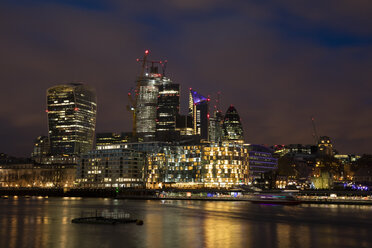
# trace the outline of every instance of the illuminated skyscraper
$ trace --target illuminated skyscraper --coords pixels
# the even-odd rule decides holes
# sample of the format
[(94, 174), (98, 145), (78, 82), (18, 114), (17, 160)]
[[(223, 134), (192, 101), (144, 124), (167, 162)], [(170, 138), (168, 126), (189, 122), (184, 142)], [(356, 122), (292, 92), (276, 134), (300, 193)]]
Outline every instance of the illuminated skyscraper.
[(236, 109), (231, 105), (226, 112), (223, 123), (224, 140), (233, 141), (242, 141), (244, 140), (242, 124), (239, 116)]
[(215, 110), (209, 120), (209, 141), (214, 142), (221, 142), (223, 137), (223, 131), (222, 127), (223, 121), (223, 115), (221, 111), (217, 110)]
[(196, 135), (200, 135), (201, 139), (208, 140), (208, 120), (209, 116), (208, 109), (208, 105), (209, 99), (201, 95), (195, 91), (191, 89), (190, 88), (189, 101), (189, 115), (193, 117), (194, 134)]
[(136, 108), (136, 135), (141, 139), (145, 141), (150, 141), (155, 140), (157, 134), (160, 139), (167, 137), (168, 134), (175, 132), (176, 124), (176, 116), (179, 112), (179, 84), (171, 83), (173, 82), (162, 74), (158, 73), (158, 68), (152, 64), (150, 71), (139, 77), (138, 82), (139, 87)]
[(92, 149), (93, 145), (96, 121), (96, 111), (97, 107), (96, 102), (96, 94), (94, 89), (86, 85), (79, 83), (74, 83), (72, 84), (60, 85), (52, 87), (47, 90), (47, 108), (49, 135), (50, 146), (52, 155), (60, 155), (64, 154), (69, 155), (84, 153)]

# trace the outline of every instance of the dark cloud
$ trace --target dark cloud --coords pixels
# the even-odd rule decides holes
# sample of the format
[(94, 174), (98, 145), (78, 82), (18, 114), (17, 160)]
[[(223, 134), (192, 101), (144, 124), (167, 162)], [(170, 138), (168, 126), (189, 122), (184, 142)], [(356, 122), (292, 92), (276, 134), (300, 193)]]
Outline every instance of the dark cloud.
[(243, 121), (247, 142), (263, 144), (290, 143), (313, 143), (310, 117), (314, 115), (320, 135), (328, 135), (333, 139), (338, 150), (345, 153), (368, 153), (372, 144), (372, 104), (370, 100), (372, 72), (372, 48), (371, 6), (368, 1), (314, 1), (303, 3), (295, 1), (212, 1), (172, 1), (164, 0), (159, 2), (145, 1), (125, 3), (121, 1), (39, 1), (30, 3), (20, 1), (16, 4), (9, 2), (0, 4), (0, 66), (1, 94), (0, 98), (1, 138), (0, 151), (17, 155), (28, 155), (31, 151), (30, 144), (36, 136), (47, 133), (45, 109), (45, 93), (47, 88), (57, 84), (74, 81), (82, 81), (95, 86), (98, 94), (98, 116), (97, 131), (127, 131), (131, 129), (130, 115), (125, 111), (127, 90), (135, 86), (134, 80), (140, 69), (135, 60), (149, 47), (153, 58), (168, 59), (168, 75), (175, 81), (181, 84), (183, 109), (187, 106), (187, 88), (192, 87), (204, 94), (213, 96), (220, 90), (223, 110), (231, 104), (235, 105)]

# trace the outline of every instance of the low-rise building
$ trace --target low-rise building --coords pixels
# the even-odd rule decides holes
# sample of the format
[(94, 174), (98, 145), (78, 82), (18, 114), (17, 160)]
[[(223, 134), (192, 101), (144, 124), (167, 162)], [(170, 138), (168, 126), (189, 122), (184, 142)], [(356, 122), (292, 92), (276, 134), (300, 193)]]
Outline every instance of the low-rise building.
[(0, 187), (25, 187), (54, 188), (60, 188), (65, 187), (69, 188), (74, 186), (76, 174), (76, 165), (66, 165), (68, 164), (60, 165), (55, 164), (53, 165), (37, 165), (30, 163), (25, 164), (16, 164), (0, 165)]
[(117, 149), (106, 149), (94, 150), (82, 155), (77, 169), (76, 182), (78, 187), (90, 188), (125, 187), (143, 187), (144, 177), (143, 171), (145, 160), (145, 153), (131, 149), (119, 148)]
[(252, 182), (254, 179), (261, 178), (263, 174), (273, 170), (277, 169), (278, 162), (277, 158), (273, 157), (273, 150), (265, 146), (259, 145), (251, 144), (245, 146), (248, 151), (249, 155), (249, 177)]

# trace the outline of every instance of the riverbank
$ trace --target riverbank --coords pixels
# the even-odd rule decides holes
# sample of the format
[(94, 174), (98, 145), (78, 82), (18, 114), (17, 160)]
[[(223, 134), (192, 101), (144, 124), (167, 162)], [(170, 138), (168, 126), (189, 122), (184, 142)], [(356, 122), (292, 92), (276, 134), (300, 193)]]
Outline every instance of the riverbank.
[[(240, 190), (213, 189), (195, 190), (185, 190), (171, 189), (161, 190), (133, 189), (87, 189), (39, 188), (0, 188), (0, 198), (6, 199), (12, 196), (27, 197), (83, 197), (106, 198), (145, 200), (186, 200), (209, 201), (252, 201), (255, 192), (248, 192)], [(301, 202), (311, 204), (323, 204), (366, 205), (372, 205), (372, 199), (371, 192), (367, 191), (360, 192), (356, 191), (322, 191), (316, 190), (308, 191), (290, 192), (289, 193), (296, 195)], [(277, 194), (282, 192), (277, 191), (265, 191), (265, 193)]]

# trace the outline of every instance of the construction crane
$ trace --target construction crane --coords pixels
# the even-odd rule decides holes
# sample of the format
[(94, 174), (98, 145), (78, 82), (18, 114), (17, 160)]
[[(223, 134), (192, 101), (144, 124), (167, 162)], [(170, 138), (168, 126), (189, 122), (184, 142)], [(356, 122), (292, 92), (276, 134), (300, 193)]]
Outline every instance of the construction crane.
[[(142, 62), (144, 67), (142, 68), (147, 68), (147, 64), (151, 64), (150, 69), (150, 73), (157, 74), (158, 76), (165, 77), (165, 73), (166, 67), (168, 61), (166, 60), (162, 61), (158, 60), (157, 61), (153, 60), (137, 59), (137, 62)], [(157, 73), (157, 69), (155, 72), (155, 68), (157, 68), (153, 65), (158, 64), (160, 65), (162, 69), (162, 73), (160, 74)]]
[[(136, 137), (137, 133), (136, 113), (136, 109), (139, 95), (140, 91), (141, 83), (145, 77), (149, 76), (150, 77), (161, 77), (161, 78), (165, 77), (165, 73), (167, 62), (167, 60), (163, 61), (154, 61), (148, 60), (149, 50), (145, 50), (145, 53), (142, 59), (136, 59), (137, 62), (142, 62), (141, 71), (139, 77), (137, 78), (137, 82), (136, 89), (133, 91), (128, 93), (128, 97), (130, 105), (127, 105), (127, 110), (131, 112), (132, 112), (132, 118), (133, 118), (132, 122), (133, 130), (132, 128), (133, 137)], [(153, 66), (156, 64), (160, 64), (162, 69), (162, 73), (158, 74), (157, 67)], [(148, 75), (146, 69), (148, 68), (148, 64), (151, 64), (150, 69), (150, 75)], [(134, 96), (133, 98), (133, 94), (134, 92)]]
[(145, 70), (147, 63), (147, 59), (149, 52), (149, 50), (145, 50), (145, 53), (142, 60), (138, 59), (136, 60), (142, 62), (141, 71), (137, 81), (136, 89), (134, 91), (135, 95), (133, 99), (132, 91), (128, 93), (128, 97), (130, 105), (127, 105), (127, 110), (131, 112), (132, 112), (132, 133), (133, 137), (136, 137), (137, 132), (136, 117), (136, 111), (138, 96), (140, 89), (140, 85), (141, 81), (144, 77)]
[(316, 146), (317, 145), (319, 141), (319, 139), (316, 128), (315, 121), (315, 119), (312, 115), (311, 119), (313, 128), (313, 137), (315, 141)]

